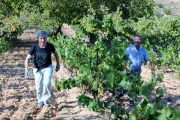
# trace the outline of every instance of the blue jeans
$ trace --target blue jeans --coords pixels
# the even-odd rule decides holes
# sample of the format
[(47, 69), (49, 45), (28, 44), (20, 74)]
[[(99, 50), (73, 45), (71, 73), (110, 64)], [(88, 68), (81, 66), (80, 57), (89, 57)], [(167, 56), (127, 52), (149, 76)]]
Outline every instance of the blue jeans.
[(137, 70), (138, 71), (134, 70), (133, 72), (134, 73), (130, 75), (134, 77), (136, 76), (140, 77), (141, 71), (141, 69)]
[(52, 64), (47, 67), (42, 69), (40, 69), (37, 73), (37, 68), (33, 68), (33, 73), (35, 77), (36, 91), (38, 102), (38, 103), (47, 101), (48, 100), (51, 98), (51, 92), (50, 94), (51, 88), (51, 80), (53, 71), (53, 67)]

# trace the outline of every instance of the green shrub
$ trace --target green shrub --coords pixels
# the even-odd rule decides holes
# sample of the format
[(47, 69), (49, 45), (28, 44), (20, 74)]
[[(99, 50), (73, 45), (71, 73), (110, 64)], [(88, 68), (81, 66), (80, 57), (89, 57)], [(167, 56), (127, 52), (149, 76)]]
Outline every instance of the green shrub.
[(163, 7), (162, 3), (157, 3), (156, 5), (160, 8), (162, 8)]
[(153, 14), (159, 18), (162, 18), (163, 16), (164, 15), (159, 12), (155, 12), (155, 14)]
[(166, 15), (170, 15), (171, 13), (171, 9), (170, 8), (167, 8), (163, 9), (163, 11)]

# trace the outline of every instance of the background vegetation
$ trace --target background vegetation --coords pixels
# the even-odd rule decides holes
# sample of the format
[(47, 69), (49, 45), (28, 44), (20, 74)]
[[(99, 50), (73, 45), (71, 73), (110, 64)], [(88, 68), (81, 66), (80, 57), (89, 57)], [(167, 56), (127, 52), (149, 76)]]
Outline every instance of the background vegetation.
[(156, 5), (160, 8), (162, 8), (163, 7), (162, 3), (157, 3)]
[(171, 13), (171, 9), (167, 8), (163, 9), (163, 11), (166, 15), (170, 15)]
[[(20, 34), (27, 28), (35, 27), (38, 29), (44, 29), (48, 31), (49, 35), (49, 41), (53, 43), (62, 59), (68, 64), (78, 70), (78, 74), (74, 78), (64, 79), (60, 81), (56, 81), (56, 86), (58, 90), (62, 89), (69, 89), (73, 87), (78, 87), (83, 88), (94, 97), (90, 97), (83, 94), (78, 97), (78, 104), (80, 105), (87, 106), (89, 110), (105, 112), (105, 109), (110, 109), (112, 114), (112, 119), (123, 119), (125, 118), (134, 120), (137, 119), (165, 119), (169, 118), (173, 120), (179, 119), (179, 110), (171, 108), (168, 105), (162, 106), (158, 104), (163, 96), (163, 91), (161, 87), (156, 89), (156, 97), (154, 103), (150, 102), (147, 98), (158, 81), (162, 81), (163, 76), (161, 73), (157, 76), (152, 75), (152, 77), (148, 82), (144, 82), (138, 77), (133, 78), (126, 75), (124, 71), (127, 67), (128, 63), (124, 61), (125, 57), (124, 52), (127, 47), (133, 43), (132, 37), (136, 34), (141, 34), (143, 37), (143, 45), (146, 49), (153, 66), (155, 68), (172, 67), (180, 76), (180, 66), (179, 53), (180, 46), (179, 42), (180, 30), (180, 17), (165, 17), (155, 14), (156, 10), (156, 3), (152, 0), (130, 0), (126, 1), (122, 0), (116, 0), (112, 1), (108, 0), (83, 0), (79, 1), (63, 0), (44, 0), (40, 1), (36, 0), (21, 0), (17, 1), (13, 0), (4, 0), (0, 2), (1, 8), (0, 13), (0, 47), (4, 49), (8, 47), (12, 42), (10, 42)], [(102, 101), (105, 86), (108, 86), (109, 90), (116, 91), (118, 86), (128, 91), (131, 98), (134, 99), (141, 95), (144, 97), (140, 100), (138, 100), (136, 107), (131, 112), (127, 112), (120, 106), (113, 105), (109, 107), (106, 102)], [(68, 37), (64, 40), (61, 35), (61, 27), (63, 23), (66, 23), (73, 26), (77, 31), (76, 38)], [(86, 43), (82, 41), (83, 37), (88, 37), (92, 45), (88, 48)], [(81, 42), (83, 43), (77, 46)]]

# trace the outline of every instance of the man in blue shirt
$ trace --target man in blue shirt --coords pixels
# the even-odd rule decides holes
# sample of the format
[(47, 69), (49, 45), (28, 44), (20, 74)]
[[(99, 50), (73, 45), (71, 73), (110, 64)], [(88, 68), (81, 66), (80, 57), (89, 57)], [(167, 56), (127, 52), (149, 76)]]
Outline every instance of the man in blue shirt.
[(140, 35), (135, 35), (134, 40), (134, 45), (132, 45), (125, 50), (125, 54), (127, 55), (131, 62), (130, 67), (133, 71), (134, 71), (133, 76), (140, 76), (141, 72), (141, 68), (143, 61), (146, 61), (148, 65), (152, 72), (153, 72), (152, 66), (147, 54), (146, 49), (139, 45), (142, 43), (142, 36)]

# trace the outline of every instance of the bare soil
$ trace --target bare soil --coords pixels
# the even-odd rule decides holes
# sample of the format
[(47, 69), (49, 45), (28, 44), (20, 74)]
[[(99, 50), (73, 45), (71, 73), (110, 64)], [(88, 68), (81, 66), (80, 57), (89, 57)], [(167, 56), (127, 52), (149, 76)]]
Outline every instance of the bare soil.
[[(81, 94), (78, 90), (78, 88), (74, 88), (69, 90), (63, 90), (60, 92), (54, 87), (55, 79), (61, 80), (63, 78), (67, 78), (71, 77), (71, 73), (63, 65), (61, 62), (61, 69), (57, 72), (53, 71), (52, 84), (52, 89), (51, 94), (52, 92), (51, 106), (48, 108), (43, 107), (40, 109), (37, 108), (37, 103), (35, 85), (34, 77), (32, 71), (33, 66), (31, 63), (29, 69), (31, 74), (29, 78), (25, 78), (24, 73), (24, 62), (28, 51), (30, 47), (36, 40), (36, 29), (29, 29), (24, 31), (22, 35), (17, 38), (19, 39), (15, 41), (14, 45), (0, 55), (0, 115), (0, 119), (9, 120), (35, 120), (33, 119), (40, 120), (74, 120), (85, 119), (89, 120), (94, 119), (109, 119), (109, 114), (103, 115), (99, 113), (91, 112), (86, 108), (79, 108), (76, 97)], [(158, 84), (156, 87), (160, 86), (164, 86), (165, 96), (159, 103), (163, 105), (168, 104), (175, 108), (180, 106), (180, 82), (179, 77), (175, 74), (173, 70), (168, 69), (164, 76), (163, 82)], [(151, 78), (151, 72), (147, 66), (142, 66), (142, 70), (141, 77), (142, 75), (142, 80), (147, 81)], [(126, 96), (122, 98), (121, 105), (128, 110), (130, 110), (133, 108), (127, 100)], [(155, 95), (154, 91), (149, 98), (149, 99), (153, 100)], [(157, 69), (155, 73), (162, 73), (162, 70)], [(63, 29), (66, 30), (70, 29), (66, 24)], [(107, 99), (110, 99), (110, 94), (107, 93)], [(55, 68), (55, 61), (53, 61), (53, 65)], [(74, 34), (74, 30), (70, 34)]]
[(157, 3), (162, 3), (163, 7), (162, 8), (158, 8), (158, 6), (156, 10), (165, 16), (168, 16), (164, 14), (163, 9), (168, 8), (172, 9), (171, 10), (171, 12), (170, 16), (179, 16), (180, 14), (180, 0), (153, 0)]
[[(48, 108), (43, 107), (42, 109), (37, 109), (37, 103), (35, 85), (34, 77), (32, 71), (33, 66), (31, 63), (29, 69), (31, 74), (29, 78), (25, 78), (24, 71), (24, 62), (28, 51), (30, 47), (36, 40), (36, 30), (32, 29), (23, 31), (25, 32), (19, 37), (15, 44), (12, 46), (5, 52), (0, 55), (0, 91), (1, 89), (0, 96), (0, 119), (9, 120), (31, 120), (35, 119), (40, 120), (50, 119), (55, 120), (65, 119), (69, 120), (82, 119), (97, 119), (100, 117), (98, 113), (90, 112), (85, 108), (79, 108), (76, 97), (80, 94), (77, 88), (74, 88), (70, 90), (63, 90), (60, 92), (55, 89), (54, 84), (55, 79), (69, 78), (71, 75), (69, 71), (61, 65), (60, 71), (56, 72), (54, 70), (52, 81), (52, 87), (51, 94), (52, 92), (51, 106)], [(53, 61), (53, 65), (55, 68), (55, 61)]]

